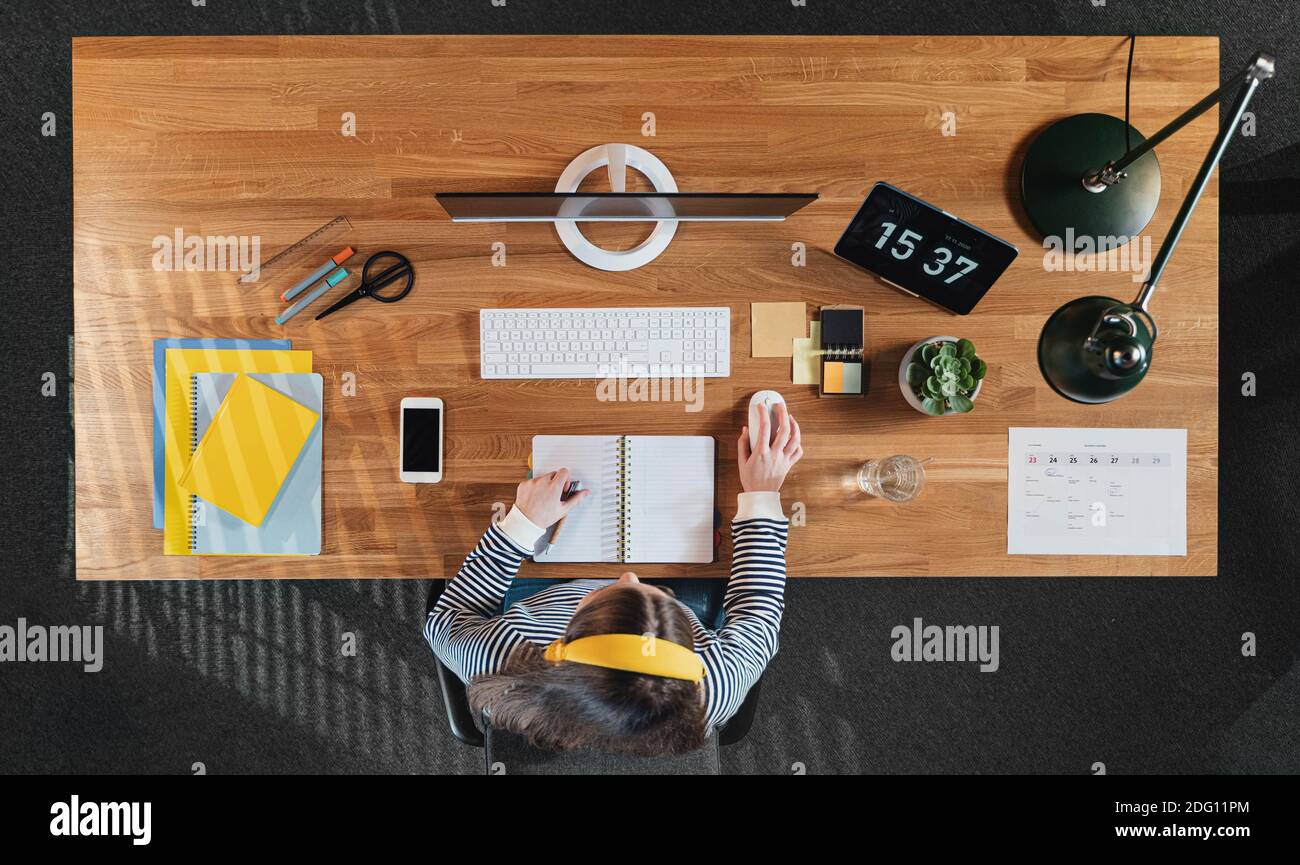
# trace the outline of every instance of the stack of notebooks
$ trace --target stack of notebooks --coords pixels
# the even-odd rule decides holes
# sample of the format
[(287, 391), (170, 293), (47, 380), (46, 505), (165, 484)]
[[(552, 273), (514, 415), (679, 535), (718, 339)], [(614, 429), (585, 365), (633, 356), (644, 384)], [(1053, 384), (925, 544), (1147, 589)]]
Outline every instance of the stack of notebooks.
[(153, 397), (154, 425), (154, 526), (163, 530), (166, 555), (319, 555), (321, 547), (321, 491), (323, 384), (321, 376), (311, 372), (312, 352), (292, 350), (288, 340), (160, 339), (154, 343)]

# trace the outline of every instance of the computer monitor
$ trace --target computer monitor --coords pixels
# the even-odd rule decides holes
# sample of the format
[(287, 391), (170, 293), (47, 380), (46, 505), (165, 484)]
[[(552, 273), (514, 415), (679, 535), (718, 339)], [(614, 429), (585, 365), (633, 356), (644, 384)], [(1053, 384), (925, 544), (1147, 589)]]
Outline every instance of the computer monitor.
[(731, 193), (577, 192), (573, 193), (441, 192), (434, 196), (455, 222), (660, 221), (780, 221), (819, 198), (815, 193)]

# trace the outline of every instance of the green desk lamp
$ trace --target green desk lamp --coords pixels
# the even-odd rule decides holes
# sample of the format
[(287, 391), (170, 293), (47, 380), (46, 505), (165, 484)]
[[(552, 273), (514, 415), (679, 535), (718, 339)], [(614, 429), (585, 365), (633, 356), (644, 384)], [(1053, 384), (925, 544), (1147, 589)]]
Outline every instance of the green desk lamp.
[(1106, 403), (1125, 395), (1141, 381), (1149, 368), (1158, 329), (1147, 307), (1169, 258), (1259, 83), (1274, 76), (1274, 57), (1259, 52), (1241, 78), (1228, 81), (1153, 136), (1116, 159), (1110, 157), (1123, 147), (1125, 122), (1106, 115), (1086, 114), (1069, 117), (1046, 129), (1029, 149), (1022, 172), (1022, 196), (1031, 219), (1045, 236), (1066, 237), (1068, 232), (1096, 238), (1098, 254), (1128, 241), (1143, 229), (1154, 212), (1159, 193), (1159, 171), (1152, 148), (1216, 104), (1234, 83), (1237, 88), (1235, 100), (1152, 263), (1150, 272), (1136, 299), (1130, 303), (1099, 295), (1080, 298), (1061, 306), (1043, 326), (1038, 345), (1039, 368), (1047, 381), (1062, 396), (1081, 403)]

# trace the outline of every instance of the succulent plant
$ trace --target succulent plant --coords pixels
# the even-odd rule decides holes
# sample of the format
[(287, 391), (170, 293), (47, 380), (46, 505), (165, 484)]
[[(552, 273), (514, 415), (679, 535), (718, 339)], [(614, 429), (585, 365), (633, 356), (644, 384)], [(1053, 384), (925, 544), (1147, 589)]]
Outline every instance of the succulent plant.
[(974, 404), (971, 396), (987, 372), (987, 364), (977, 356), (974, 343), (964, 338), (955, 342), (940, 340), (923, 344), (914, 351), (906, 368), (906, 379), (927, 414), (936, 416), (943, 415), (948, 408), (960, 413), (971, 412)]

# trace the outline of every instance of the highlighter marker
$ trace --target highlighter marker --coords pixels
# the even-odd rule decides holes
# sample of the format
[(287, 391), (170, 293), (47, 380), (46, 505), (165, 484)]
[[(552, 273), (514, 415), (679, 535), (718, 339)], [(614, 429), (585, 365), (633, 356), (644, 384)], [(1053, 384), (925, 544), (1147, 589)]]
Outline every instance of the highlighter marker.
[(333, 268), (340, 265), (354, 254), (354, 250), (349, 246), (333, 257), (302, 281), (286, 291), (281, 296), (281, 300), (288, 302), (318, 280), (322, 278)]
[(296, 315), (330, 289), (336, 285), (346, 277), (348, 272), (344, 268), (339, 268), (310, 293), (276, 317), (276, 323), (281, 326)]

